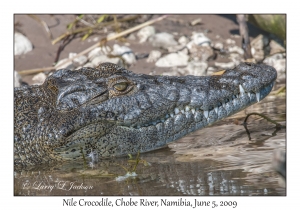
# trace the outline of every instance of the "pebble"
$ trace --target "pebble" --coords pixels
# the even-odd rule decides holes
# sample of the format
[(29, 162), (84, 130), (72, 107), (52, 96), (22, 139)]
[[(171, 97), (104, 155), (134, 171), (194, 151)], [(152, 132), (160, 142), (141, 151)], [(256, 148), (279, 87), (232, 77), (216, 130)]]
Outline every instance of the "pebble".
[(70, 59), (68, 58), (66, 58), (64, 59), (59, 60), (55, 66), (56, 71), (57, 70), (66, 68), (69, 69), (73, 69), (74, 67), (71, 61), (68, 62), (61, 66), (59, 65), (67, 61), (68, 60)]
[(206, 46), (210, 46), (211, 42), (211, 40), (202, 33), (199, 33), (193, 32), (193, 34), (191, 38), (192, 42), (191, 40), (187, 45), (188, 49), (190, 49), (194, 44), (197, 45)]
[(103, 47), (98, 47), (94, 49), (90, 52), (89, 51), (88, 58), (90, 61), (94, 59), (96, 57), (102, 55), (106, 55), (110, 53), (111, 52), (111, 48), (108, 46), (101, 46)]
[(129, 40), (135, 41), (136, 40), (136, 36), (132, 33), (126, 38)]
[(152, 45), (154, 47), (161, 47), (167, 49), (169, 47), (174, 46), (178, 44), (174, 38), (175, 37), (171, 34), (164, 32), (160, 33), (158, 33), (150, 37), (149, 36), (149, 41)]
[(234, 62), (234, 63), (236, 66), (240, 64), (243, 60), (243, 56), (240, 54), (236, 53), (232, 53), (229, 55), (229, 59), (233, 62)]
[(183, 53), (179, 52), (177, 53), (171, 53), (159, 59), (155, 64), (158, 67), (167, 67), (182, 66), (186, 66), (188, 64), (189, 56)]
[(190, 24), (193, 26), (201, 23), (202, 21), (202, 19), (200, 18), (198, 18), (192, 21), (191, 22)]
[(155, 28), (152, 26), (147, 26), (141, 29), (137, 32), (137, 35), (140, 41), (138, 42), (142, 43), (146, 41), (147, 41), (147, 40), (149, 37), (154, 35), (155, 33)]
[(191, 58), (195, 59), (196, 60), (203, 61), (207, 61), (214, 56), (214, 53), (211, 47), (209, 46), (201, 46), (193, 44), (189, 49), (190, 54)]
[(162, 53), (160, 51), (156, 50), (152, 50), (149, 55), (148, 59), (146, 60), (148, 63), (155, 62), (161, 57)]
[(136, 59), (134, 54), (130, 48), (126, 46), (119, 46), (118, 44), (114, 44), (113, 47), (113, 49), (112, 54), (115, 55), (122, 56), (122, 57), (125, 61), (127, 64), (131, 65), (136, 63)]
[(277, 78), (280, 82), (280, 80), (284, 80), (286, 76), (286, 59), (284, 55), (285, 54), (279, 53), (277, 54), (275, 54), (264, 59), (263, 63), (267, 64), (268, 65), (272, 66), (276, 69), (278, 74)]
[(207, 70), (207, 75), (211, 75), (218, 70), (216, 69), (218, 68), (212, 67), (208, 67)]
[(270, 47), (270, 54), (273, 55), (271, 54), (281, 53), (286, 51), (287, 50), (283, 47), (277, 42), (273, 40), (271, 40), (269, 45)]
[(45, 80), (47, 77), (45, 73), (41, 72), (39, 73), (32, 78), (32, 80), (34, 83), (32, 84), (37, 85), (43, 84)]
[(82, 66), (85, 67), (89, 67), (93, 68), (95, 66), (90, 62), (87, 63)]
[(231, 53), (237, 53), (241, 55), (244, 55), (244, 51), (241, 47), (235, 46), (230, 46), (229, 48), (228, 46), (228, 51)]
[(215, 62), (215, 66), (220, 68), (223, 69), (231, 69), (235, 67), (235, 63), (233, 62), (223, 63), (219, 62)]
[(220, 50), (224, 49), (224, 47), (223, 43), (219, 42), (217, 42), (213, 44), (213, 47), (219, 50)]
[(187, 48), (186, 47), (184, 48), (178, 52), (184, 53), (182, 54), (188, 55), (189, 52)]
[(115, 36), (116, 36), (116, 34), (118, 33), (112, 32), (107, 35), (107, 39), (109, 39)]
[(186, 73), (189, 75), (202, 76), (206, 75), (206, 71), (208, 67), (208, 64), (206, 62), (198, 61), (193, 61), (189, 62), (186, 68)]
[(254, 39), (252, 40), (250, 44), (251, 48), (251, 52), (253, 56), (253, 58), (257, 61), (258, 61), (262, 60), (265, 56), (264, 48), (268, 45), (269, 40), (266, 36), (260, 35), (259, 35)]
[[(88, 58), (86, 56), (82, 55), (78, 57), (73, 59), (72, 62), (75, 67), (83, 66), (88, 60)], [(77, 55), (77, 53), (69, 53), (69, 58), (71, 59)]]
[(33, 49), (33, 46), (29, 39), (27, 37), (20, 33), (16, 32), (14, 35), (14, 55), (20, 55), (25, 54)]
[(189, 41), (189, 40), (186, 36), (182, 36), (178, 39), (178, 43), (181, 45), (186, 45)]
[(225, 43), (226, 41), (226, 44), (231, 45), (235, 45), (236, 43), (236, 41), (232, 39), (226, 39)]
[(168, 52), (171, 53), (177, 52), (183, 50), (185, 47), (185, 45), (177, 45), (169, 47), (168, 48)]

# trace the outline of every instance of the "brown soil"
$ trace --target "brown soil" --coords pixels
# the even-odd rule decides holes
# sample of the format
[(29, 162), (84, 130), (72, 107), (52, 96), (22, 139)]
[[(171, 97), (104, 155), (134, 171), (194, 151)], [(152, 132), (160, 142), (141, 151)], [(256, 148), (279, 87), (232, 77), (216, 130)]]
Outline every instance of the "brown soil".
[[(232, 35), (239, 35), (239, 27), (237, 23), (235, 15), (210, 15), (171, 15), (167, 18), (153, 25), (156, 29), (157, 32), (166, 32), (174, 34), (176, 39), (183, 35), (190, 37), (193, 32), (203, 32), (213, 41), (218, 40), (223, 41), (229, 38), (236, 41), (236, 45), (241, 46), (241, 37)], [(19, 56), (15, 56), (14, 69), (17, 71), (28, 69), (47, 67), (52, 66), (53, 62), (54, 62), (59, 44), (53, 45), (52, 46), (51, 41), (42, 25), (37, 21), (27, 15), (15, 15), (14, 22), (19, 24), (14, 29), (22, 33), (33, 43), (34, 49), (26, 54)], [(67, 24), (71, 23), (75, 18), (75, 15), (36, 15), (42, 20), (46, 22), (49, 27), (54, 38), (59, 36), (66, 32)], [(61, 53), (59, 59), (67, 58), (70, 52), (78, 53), (97, 43), (92, 39), (98, 36), (100, 41), (105, 36), (94, 35), (83, 41), (78, 38), (73, 39), (64, 49)], [(147, 63), (146, 59), (139, 59), (137, 63), (129, 68), (131, 70), (135, 72), (148, 74), (153, 71), (156, 74), (160, 74), (169, 69), (156, 67), (153, 63)], [(128, 40), (131, 48), (135, 54), (148, 53), (154, 48), (147, 42), (140, 44), (138, 39), (134, 40), (135, 41)], [(248, 25), (251, 39), (264, 32), (261, 30), (249, 24)], [(191, 27), (190, 22), (200, 17), (202, 19), (202, 23)], [(218, 56), (216, 61), (221, 62), (227, 61), (225, 57)], [(26, 76), (22, 79), (30, 84), (31, 84), (31, 76)], [(122, 45), (125, 43), (118, 43), (118, 41), (112, 41), (107, 44), (111, 46), (115, 43)], [(160, 16), (158, 15), (153, 15), (153, 18)], [(216, 38), (217, 34), (220, 38)]]

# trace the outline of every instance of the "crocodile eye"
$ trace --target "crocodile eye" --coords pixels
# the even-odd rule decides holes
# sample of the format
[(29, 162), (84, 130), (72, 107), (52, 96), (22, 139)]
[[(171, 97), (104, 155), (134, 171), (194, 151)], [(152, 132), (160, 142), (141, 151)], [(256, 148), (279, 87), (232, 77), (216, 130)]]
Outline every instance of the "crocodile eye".
[(124, 82), (120, 82), (122, 83), (118, 83), (113, 86), (116, 90), (121, 91), (123, 91), (127, 89), (128, 85), (128, 83)]

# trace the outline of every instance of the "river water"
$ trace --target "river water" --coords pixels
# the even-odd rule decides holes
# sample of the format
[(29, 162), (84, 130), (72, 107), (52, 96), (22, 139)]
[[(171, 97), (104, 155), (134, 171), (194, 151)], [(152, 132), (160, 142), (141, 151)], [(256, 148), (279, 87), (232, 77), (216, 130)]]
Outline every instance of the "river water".
[(275, 95), (271, 93), (266, 99), (238, 113), (207, 128), (195, 132), (173, 143), (169, 144), (166, 148), (140, 155), (140, 161), (136, 165), (136, 156), (131, 159), (127, 157), (110, 160), (102, 160), (94, 164), (88, 160), (74, 163), (60, 163), (54, 166), (42, 166), (21, 171), (14, 171), (14, 195), (110, 195), (159, 195), (163, 196), (172, 195), (241, 195), (245, 196), (266, 195), (286, 195), (285, 180), (271, 167), (275, 151), (286, 151), (286, 132), (285, 128), (276, 131), (275, 125), (257, 116), (250, 116), (247, 122), (251, 141), (242, 123), (248, 113), (257, 112), (265, 115), (283, 125), (286, 123), (286, 98), (284, 93)]

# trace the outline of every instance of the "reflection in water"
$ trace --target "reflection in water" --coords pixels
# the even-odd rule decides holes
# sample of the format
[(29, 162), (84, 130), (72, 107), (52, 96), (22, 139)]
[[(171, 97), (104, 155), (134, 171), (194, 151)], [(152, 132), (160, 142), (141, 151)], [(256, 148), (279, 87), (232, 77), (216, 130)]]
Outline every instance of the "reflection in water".
[(147, 153), (141, 155), (141, 159), (146, 160), (138, 165), (136, 171), (137, 176), (128, 178), (122, 181), (115, 180), (119, 176), (123, 176), (127, 173), (125, 169), (131, 165), (126, 157), (110, 160), (103, 160), (93, 164), (86, 164), (82, 162), (72, 163), (63, 163), (53, 166), (41, 166), (21, 171), (15, 171), (14, 182), (14, 195), (21, 195), (248, 195), (286, 195), (285, 187), (280, 177), (274, 170), (271, 165), (274, 150), (285, 150), (286, 133), (285, 129), (280, 129), (274, 136), (275, 126), (260, 118), (252, 117), (248, 121), (248, 128), (251, 134), (250, 142), (242, 123), (247, 113), (255, 112), (262, 113), (282, 124), (285, 124), (285, 97), (278, 97), (270, 96), (264, 101), (210, 127), (195, 132), (171, 144), (167, 148)]

